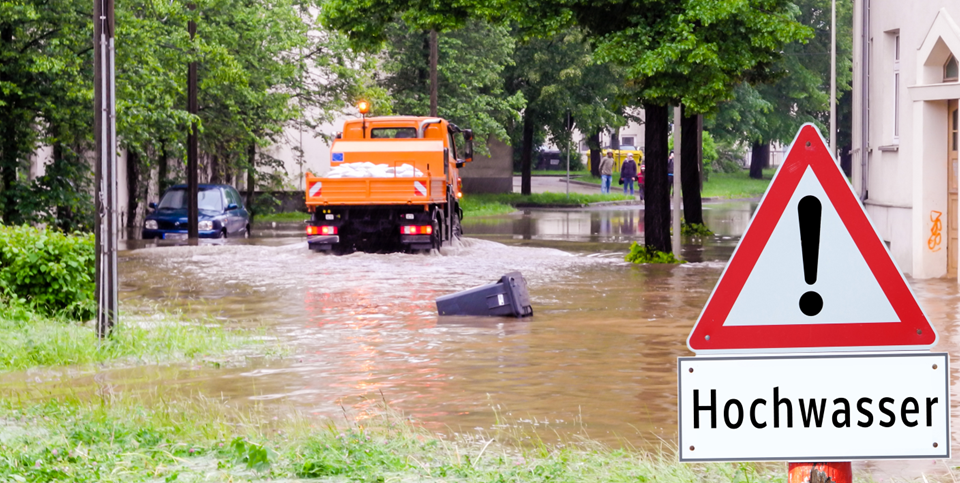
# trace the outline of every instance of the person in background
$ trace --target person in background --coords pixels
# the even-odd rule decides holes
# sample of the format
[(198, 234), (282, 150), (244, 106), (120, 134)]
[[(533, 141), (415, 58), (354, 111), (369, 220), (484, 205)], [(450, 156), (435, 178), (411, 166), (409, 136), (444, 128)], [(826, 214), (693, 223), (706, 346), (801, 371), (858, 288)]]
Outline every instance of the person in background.
[(629, 193), (632, 197), (634, 194), (634, 183), (637, 178), (638, 169), (633, 153), (627, 155), (626, 159), (621, 166), (620, 175), (623, 182), (623, 193), (626, 194), (629, 186)]
[(611, 184), (614, 162), (612, 150), (608, 150), (605, 155), (601, 160), (599, 164), (599, 169), (602, 181), (601, 188), (601, 193), (609, 193)]

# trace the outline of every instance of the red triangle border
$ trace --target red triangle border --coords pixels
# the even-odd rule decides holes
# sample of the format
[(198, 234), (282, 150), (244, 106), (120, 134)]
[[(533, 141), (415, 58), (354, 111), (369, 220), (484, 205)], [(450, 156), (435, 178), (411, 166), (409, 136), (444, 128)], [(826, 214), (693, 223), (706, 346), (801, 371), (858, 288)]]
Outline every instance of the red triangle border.
[[(872, 350), (912, 350), (928, 348), (936, 344), (938, 336), (916, 299), (829, 151), (819, 131), (811, 124), (805, 124), (799, 131), (782, 165), (777, 172), (688, 339), (688, 347), (695, 352), (726, 352)], [(812, 169), (900, 320), (894, 323), (857, 323), (749, 326), (723, 326), (724, 323), (808, 166)]]

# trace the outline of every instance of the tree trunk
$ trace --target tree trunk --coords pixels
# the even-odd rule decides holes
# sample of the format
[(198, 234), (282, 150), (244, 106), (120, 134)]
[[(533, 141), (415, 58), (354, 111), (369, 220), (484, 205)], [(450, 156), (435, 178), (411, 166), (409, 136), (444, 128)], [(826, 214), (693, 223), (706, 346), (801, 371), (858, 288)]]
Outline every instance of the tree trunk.
[[(700, 190), (700, 182), (702, 170), (702, 115), (692, 115), (687, 118), (686, 114), (681, 124), (681, 178), (684, 218), (688, 224), (703, 224), (702, 202)], [(686, 111), (685, 105), (682, 110)]]
[(167, 187), (168, 167), (168, 155), (166, 149), (166, 141), (161, 139), (160, 144), (158, 167), (158, 194), (162, 194)]
[(601, 158), (600, 132), (599, 128), (596, 132), (589, 136), (588, 140), (590, 161), (590, 165), (591, 175), (597, 178), (600, 177), (599, 165)]
[[(17, 100), (16, 88), (2, 97), (6, 104), (0, 112), (0, 123), (3, 127), (0, 133), (0, 205), (0, 215), (3, 223), (12, 224), (17, 221), (17, 204), (13, 194), (13, 190), (16, 179), (16, 171), (19, 162), (18, 135)], [(8, 23), (0, 32), (0, 45), (7, 47), (11, 46), (13, 39), (13, 27)], [(0, 70), (0, 82), (5, 81), (4, 70)]]
[(663, 252), (671, 252), (670, 223), (670, 190), (668, 184), (668, 108), (664, 106), (650, 105), (645, 104), (645, 183), (644, 216), (645, 245)]
[(530, 108), (527, 108), (524, 113), (521, 149), (521, 194), (526, 196), (532, 194), (531, 183), (531, 174), (533, 147), (534, 121), (535, 112)]
[(613, 131), (611, 135), (610, 146), (611, 149), (618, 150), (620, 149), (620, 144), (619, 127)]
[(215, 146), (214, 152), (210, 154), (210, 175), (209, 182), (212, 184), (221, 184), (222, 181), (221, 176), (221, 168), (220, 164), (221, 159), (219, 151)]
[(767, 165), (769, 157), (769, 143), (754, 142), (752, 146), (752, 152), (749, 177), (755, 179), (762, 179), (763, 176), (762, 169)]
[(126, 158), (127, 190), (128, 196), (126, 225), (129, 234), (133, 236), (133, 230), (137, 225), (137, 213), (139, 205), (140, 179), (140, 156), (136, 151), (128, 149)]
[(247, 151), (248, 157), (248, 161), (246, 189), (246, 207), (250, 214), (251, 224), (256, 214), (253, 210), (256, 184), (255, 171), (256, 144), (252, 141), (248, 147)]

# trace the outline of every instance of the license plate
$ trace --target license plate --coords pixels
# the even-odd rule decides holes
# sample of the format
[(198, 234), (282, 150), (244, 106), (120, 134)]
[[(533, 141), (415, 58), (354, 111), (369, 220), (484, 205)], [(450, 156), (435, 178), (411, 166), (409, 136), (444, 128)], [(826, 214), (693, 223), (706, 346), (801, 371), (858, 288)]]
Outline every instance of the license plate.
[(185, 240), (188, 238), (188, 234), (184, 233), (165, 233), (164, 235), (164, 239), (167, 240)]

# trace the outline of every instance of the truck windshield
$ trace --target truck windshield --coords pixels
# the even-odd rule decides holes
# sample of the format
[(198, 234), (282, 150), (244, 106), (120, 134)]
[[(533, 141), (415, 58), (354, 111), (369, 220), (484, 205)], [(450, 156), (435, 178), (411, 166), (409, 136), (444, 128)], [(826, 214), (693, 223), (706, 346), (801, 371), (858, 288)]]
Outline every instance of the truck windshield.
[(402, 128), (375, 128), (371, 129), (371, 138), (376, 139), (384, 139), (417, 138), (417, 132), (416, 128), (408, 128), (404, 127)]
[[(210, 211), (219, 212), (223, 211), (222, 198), (219, 189), (201, 189), (198, 193), (198, 209), (202, 211)], [(187, 209), (187, 189), (170, 189), (165, 193), (158, 206), (158, 210), (170, 210)]]

